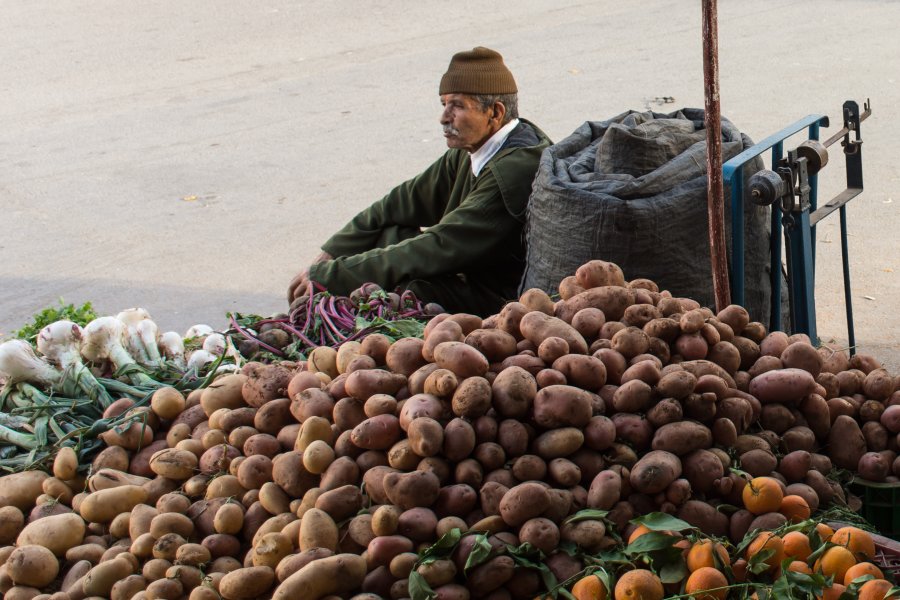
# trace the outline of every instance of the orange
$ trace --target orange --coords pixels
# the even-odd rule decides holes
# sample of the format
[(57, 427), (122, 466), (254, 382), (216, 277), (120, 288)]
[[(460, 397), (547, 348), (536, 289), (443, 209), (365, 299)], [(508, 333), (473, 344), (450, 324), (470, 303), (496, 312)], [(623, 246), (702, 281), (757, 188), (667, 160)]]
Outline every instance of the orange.
[(783, 536), (784, 551), (786, 556), (801, 561), (806, 561), (812, 551), (808, 536), (798, 531), (792, 531)]
[(831, 527), (824, 523), (817, 523), (815, 528), (819, 535), (820, 539), (824, 542), (830, 540), (834, 533), (834, 531)]
[(822, 596), (817, 596), (817, 600), (839, 600), (840, 597), (846, 589), (844, 585), (837, 583), (833, 583), (831, 587), (824, 588)]
[(800, 573), (811, 574), (813, 573), (812, 569), (808, 566), (806, 562), (798, 560), (794, 560), (796, 561), (792, 561), (788, 567), (788, 570), (791, 571)]
[(777, 512), (781, 505), (784, 495), (781, 487), (779, 483), (776, 479), (769, 477), (758, 477), (751, 480), (743, 489), (742, 494), (742, 498), (746, 509), (755, 515), (759, 515), (770, 512)]
[(728, 582), (724, 574), (712, 567), (700, 567), (688, 577), (685, 587), (685, 593), (690, 594), (697, 600), (725, 600), (728, 592)]
[(810, 507), (805, 499), (798, 495), (789, 495), (783, 497), (781, 504), (778, 511), (786, 517), (790, 521), (796, 523), (808, 519), (811, 514)]
[(576, 600), (607, 600), (608, 596), (608, 592), (604, 585), (598, 576), (592, 574), (579, 579), (574, 585), (570, 591)]
[(840, 546), (834, 546), (826, 550), (816, 562), (814, 568), (815, 571), (821, 571), (826, 577), (831, 576), (836, 581), (844, 581), (845, 574), (852, 566), (856, 564), (856, 560), (853, 555), (847, 548)]
[(856, 578), (866, 575), (871, 575), (876, 579), (884, 579), (883, 572), (874, 564), (867, 562), (861, 562), (849, 568), (846, 572), (843, 581), (844, 585), (848, 585)]
[(863, 530), (856, 527), (847, 526), (838, 529), (831, 538), (831, 542), (848, 548), (854, 555), (858, 557), (862, 556), (870, 560), (874, 558), (875, 554), (875, 546), (874, 541), (871, 535)]
[(614, 594), (614, 600), (662, 600), (664, 597), (664, 589), (661, 580), (649, 570), (641, 569), (636, 569), (627, 572), (620, 577), (616, 584)]
[(628, 539), (629, 544), (633, 543), (636, 539), (643, 535), (652, 531), (647, 526), (640, 524), (642, 525), (637, 525), (630, 535)]
[(703, 567), (708, 567), (717, 568), (718, 566), (713, 555), (714, 550), (721, 560), (720, 564), (727, 566), (730, 565), (729, 554), (722, 544), (707, 539), (696, 542), (689, 550), (686, 559), (688, 570), (693, 572)]
[(778, 568), (785, 557), (784, 545), (781, 538), (769, 531), (765, 531), (758, 534), (745, 551), (745, 556), (748, 561), (759, 552), (765, 550), (774, 550), (774, 554), (764, 561), (769, 567), (770, 571)]
[(869, 580), (861, 586), (859, 590), (858, 600), (883, 600), (885, 596), (892, 587), (892, 584), (883, 579)]

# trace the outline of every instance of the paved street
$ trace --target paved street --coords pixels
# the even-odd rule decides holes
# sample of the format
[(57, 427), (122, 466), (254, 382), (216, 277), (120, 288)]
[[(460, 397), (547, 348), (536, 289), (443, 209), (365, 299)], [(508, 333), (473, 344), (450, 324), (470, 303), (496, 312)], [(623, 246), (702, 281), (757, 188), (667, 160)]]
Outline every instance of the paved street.
[[(31, 0), (5, 3), (0, 28), (0, 331), (5, 336), (59, 298), (75, 303), (91, 300), (102, 314), (142, 305), (163, 328), (183, 331), (197, 321), (223, 327), (227, 310), (267, 314), (284, 308), (287, 282), (317, 252), (318, 244), (364, 206), (435, 159), (444, 148), (439, 126), (438, 82), (453, 52), (482, 44), (502, 51), (519, 84), (521, 113), (559, 141), (587, 120), (603, 120), (629, 109), (671, 110), (703, 106), (700, 5), (697, 0), (650, 0), (643, 2), (522, 0), (510, 3), (363, 0), (221, 2)], [(887, 0), (721, 0), (719, 10), (722, 113), (757, 141), (809, 113), (830, 114), (833, 131), (840, 127), (843, 100), (872, 100), (873, 116), (862, 125), (866, 191), (849, 206), (850, 250), (857, 342), (900, 373), (900, 141), (900, 84), (900, 3)], [(820, 335), (826, 339), (846, 337), (837, 215), (820, 224), (817, 243), (817, 299)], [(823, 201), (843, 190), (842, 158), (836, 145), (819, 187)], [(656, 104), (654, 98), (674, 97), (672, 104)]]

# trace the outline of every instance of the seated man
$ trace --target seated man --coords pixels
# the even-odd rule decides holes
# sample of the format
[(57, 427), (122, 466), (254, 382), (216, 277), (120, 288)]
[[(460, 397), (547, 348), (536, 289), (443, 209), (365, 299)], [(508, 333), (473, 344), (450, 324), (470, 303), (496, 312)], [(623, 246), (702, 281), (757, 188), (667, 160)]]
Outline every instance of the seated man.
[(383, 198), (361, 212), (322, 246), (323, 251), (309, 268), (291, 280), (289, 301), (306, 294), (309, 280), (317, 282), (335, 294), (346, 295), (366, 282), (373, 282), (390, 291), (397, 287), (411, 290), (424, 302), (437, 302), (450, 312), (467, 312), (485, 316), (497, 312), (504, 302), (515, 298), (523, 270), (525, 253), (522, 230), (529, 196), (542, 151), (551, 143), (544, 133), (530, 122), (518, 118), (516, 82), (499, 53), (480, 47), (454, 55), (440, 83), (439, 92), (443, 110), (440, 120), (449, 150), (421, 174), (393, 189)]

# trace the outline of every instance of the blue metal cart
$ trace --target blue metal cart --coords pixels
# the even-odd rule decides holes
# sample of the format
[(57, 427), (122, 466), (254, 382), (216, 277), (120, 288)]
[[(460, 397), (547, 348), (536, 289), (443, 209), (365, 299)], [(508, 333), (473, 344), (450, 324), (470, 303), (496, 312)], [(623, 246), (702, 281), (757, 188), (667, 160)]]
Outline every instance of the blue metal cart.
[[(733, 303), (744, 304), (744, 240), (743, 205), (746, 187), (753, 202), (762, 205), (771, 205), (771, 269), (772, 311), (770, 323), (772, 331), (783, 329), (780, 303), (782, 272), (782, 232), (785, 239), (785, 248), (792, 333), (806, 333), (815, 344), (817, 340), (815, 302), (815, 226), (832, 212), (839, 211), (845, 303), (850, 351), (854, 352), (855, 340), (853, 321), (848, 252), (846, 203), (863, 191), (860, 123), (872, 113), (867, 101), (861, 114), (857, 102), (848, 101), (843, 104), (843, 128), (825, 142), (819, 142), (820, 128), (830, 125), (826, 115), (809, 115), (747, 149), (723, 165), (723, 176), (726, 186), (730, 186), (732, 218), (732, 263), (731, 294)], [(840, 139), (845, 159), (847, 188), (820, 208), (817, 202), (817, 174), (828, 162), (827, 148)], [(743, 166), (770, 149), (772, 170), (761, 170), (744, 182)], [(806, 128), (808, 139), (785, 155), (784, 141)]]

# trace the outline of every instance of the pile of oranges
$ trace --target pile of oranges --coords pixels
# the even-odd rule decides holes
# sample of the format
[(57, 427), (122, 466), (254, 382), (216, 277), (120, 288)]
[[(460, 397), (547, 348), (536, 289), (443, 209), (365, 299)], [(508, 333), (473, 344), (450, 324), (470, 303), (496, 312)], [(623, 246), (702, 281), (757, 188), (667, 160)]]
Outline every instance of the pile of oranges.
[[(635, 568), (622, 572), (609, 589), (600, 576), (592, 574), (579, 578), (570, 590), (576, 600), (662, 600), (667, 597), (688, 598), (699, 600), (721, 600), (742, 598), (759, 599), (754, 582), (769, 590), (767, 598), (780, 598), (771, 591), (771, 584), (787, 571), (811, 575), (820, 573), (822, 581), (831, 582), (817, 596), (818, 600), (836, 600), (849, 588), (859, 600), (883, 600), (893, 586), (874, 562), (876, 549), (872, 535), (852, 525), (835, 530), (822, 522), (806, 533), (797, 529), (780, 535), (766, 531), (756, 534), (731, 555), (724, 543), (710, 539), (691, 539), (672, 532), (666, 532), (678, 538), (673, 547), (681, 549), (687, 569), (687, 576), (677, 584), (665, 585), (658, 575), (649, 569)], [(628, 538), (630, 544), (650, 530), (643, 526), (637, 526)]]
[[(874, 539), (868, 532), (853, 526), (840, 527), (836, 531), (826, 524), (810, 521), (810, 507), (803, 497), (785, 494), (780, 481), (770, 477), (758, 477), (749, 481), (742, 491), (743, 507), (754, 517), (780, 513), (788, 523), (775, 530), (748, 533), (743, 542), (731, 550), (724, 542), (702, 537), (702, 532), (686, 535), (672, 531), (661, 532), (673, 538), (671, 547), (679, 550), (684, 566), (684, 577), (676, 583), (665, 583), (653, 569), (649, 555), (625, 567), (615, 580), (595, 573), (579, 578), (570, 590), (576, 600), (661, 600), (674, 597), (701, 600), (752, 599), (764, 598), (781, 600), (777, 582), (788, 585), (804, 579), (817, 589), (817, 600), (837, 600), (846, 592), (860, 600), (883, 600), (894, 587), (875, 563), (876, 549)], [(629, 546), (652, 530), (645, 525), (639, 524), (629, 531), (626, 541)]]

